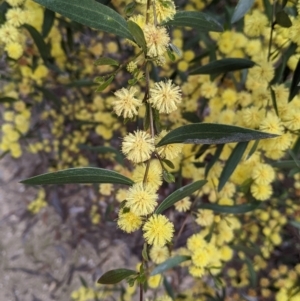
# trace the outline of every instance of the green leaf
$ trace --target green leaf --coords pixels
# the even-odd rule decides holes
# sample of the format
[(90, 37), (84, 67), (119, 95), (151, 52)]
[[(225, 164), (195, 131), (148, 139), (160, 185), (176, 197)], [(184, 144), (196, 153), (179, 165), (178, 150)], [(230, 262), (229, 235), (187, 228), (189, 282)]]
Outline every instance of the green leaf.
[(33, 0), (49, 9), (54, 11), (72, 20), (84, 25), (103, 31), (114, 34), (118, 36), (132, 40), (132, 35), (131, 35), (126, 22), (124, 18), (119, 14), (115, 11), (108, 7), (93, 0), (71, 0)]
[(166, 277), (163, 277), (163, 284), (166, 291), (168, 295), (169, 296), (173, 299), (171, 300), (175, 300), (175, 296), (174, 291), (171, 284), (169, 282)]
[(256, 201), (258, 202), (252, 202), (247, 204), (228, 206), (230, 205), (224, 205), (212, 204), (208, 203), (202, 204), (197, 207), (200, 209), (206, 209), (211, 210), (218, 213), (222, 213), (239, 214), (245, 213), (258, 209), (262, 202)]
[(235, 23), (236, 22), (242, 18), (243, 18), (244, 15), (250, 10), (254, 3), (254, 0), (239, 0), (239, 1), (236, 7), (235, 8), (233, 15), (231, 19), (231, 24)]
[(282, 11), (277, 12), (276, 15), (275, 19), (277, 24), (281, 26), (281, 27), (288, 28), (292, 26), (292, 23), (288, 15), (285, 11), (282, 10)]
[(291, 169), (288, 174), (288, 177), (293, 177), (295, 174), (300, 173), (300, 168), (298, 167), (294, 167), (296, 168)]
[(300, 59), (299, 59), (295, 70), (294, 73), (291, 85), (290, 90), (288, 101), (289, 102), (298, 94), (300, 87)]
[(163, 178), (167, 183), (171, 183), (175, 182), (175, 178), (174, 175), (166, 170), (163, 170)]
[(98, 84), (93, 81), (88, 79), (81, 79), (73, 81), (70, 83), (66, 84), (66, 87), (89, 87), (97, 85)]
[(102, 275), (97, 281), (97, 283), (104, 284), (115, 284), (125, 279), (130, 276), (138, 274), (137, 273), (137, 272), (133, 270), (125, 269), (114, 269), (116, 270), (111, 270)]
[(122, 165), (124, 165), (124, 157), (122, 153), (118, 150), (112, 147), (104, 146), (91, 146), (80, 144), (79, 143), (78, 148), (81, 149), (88, 150), (94, 152), (96, 152), (102, 154), (109, 153), (113, 153), (115, 154), (115, 158), (118, 163)]
[(175, 143), (198, 144), (221, 144), (235, 142), (241, 142), (277, 137), (277, 135), (262, 132), (258, 131), (235, 126), (219, 124), (207, 123), (197, 123), (181, 126), (176, 129), (171, 131), (165, 136), (164, 136), (156, 146), (157, 147), (169, 144)]
[(213, 18), (209, 15), (201, 12), (193, 11), (178, 11), (175, 15), (173, 20), (170, 20), (163, 24), (169, 26), (183, 26), (195, 28), (201, 32), (210, 32), (208, 31), (222, 32), (223, 28), (221, 24), (220, 24)]
[(11, 98), (13, 97), (3, 96), (5, 97), (0, 97), (0, 103), (9, 103), (17, 101), (19, 99)]
[(124, 9), (124, 12), (127, 17), (131, 16), (134, 12), (135, 8), (136, 8), (137, 4), (136, 2), (131, 2), (127, 4)]
[(272, 102), (273, 107), (277, 116), (279, 116), (277, 104), (276, 95), (274, 91), (270, 85), (270, 90)]
[(59, 98), (51, 91), (50, 90), (43, 87), (37, 86), (35, 86), (35, 88), (43, 93), (44, 98), (48, 99), (49, 100), (53, 101), (54, 105), (58, 108), (60, 108), (61, 104), (61, 102)]
[(146, 42), (143, 31), (138, 24), (130, 20), (126, 23), (128, 23), (128, 27), (130, 32), (134, 38), (135, 42), (140, 46), (145, 54), (147, 53), (147, 49)]
[[(283, 161), (275, 162), (271, 163), (272, 166), (276, 168), (287, 169), (295, 168), (297, 166), (294, 160), (285, 160), (287, 161)], [(300, 163), (299, 161), (298, 163)]]
[(174, 62), (176, 59), (175, 55), (174, 55), (173, 51), (168, 48), (167, 49), (167, 54), (170, 60)]
[(49, 46), (47, 46), (42, 36), (35, 28), (28, 24), (24, 24), (23, 27), (29, 32), (37, 47), (43, 60), (46, 62), (51, 56), (50, 55), (50, 51)]
[(189, 256), (178, 255), (168, 259), (164, 262), (160, 264), (154, 268), (150, 275), (152, 276), (163, 273), (163, 272), (176, 266), (177, 266), (183, 262), (191, 259), (191, 257)]
[(201, 188), (207, 181), (205, 180), (200, 180), (180, 188), (171, 194), (156, 208), (155, 212), (156, 214), (160, 214), (167, 209), (185, 197), (189, 196), (193, 193)]
[(101, 92), (105, 90), (111, 83), (114, 79), (114, 75), (111, 76), (107, 79), (109, 80), (107, 80), (102, 84), (97, 87), (96, 92)]
[(190, 73), (191, 75), (200, 74), (218, 75), (220, 74), (243, 69), (252, 67), (256, 64), (252, 61), (247, 59), (239, 58), (223, 58), (225, 59), (216, 60), (203, 66), (201, 66), (191, 70)]
[(254, 154), (257, 149), (259, 142), (259, 140), (256, 140), (250, 150), (247, 156), (247, 160)]
[(218, 191), (221, 191), (224, 186), (232, 174), (242, 158), (243, 154), (244, 154), (248, 144), (248, 142), (241, 142), (236, 145), (226, 163), (224, 167), (220, 176), (218, 188)]
[(210, 170), (219, 158), (221, 154), (224, 147), (224, 144), (220, 144), (216, 146), (218, 147), (217, 148), (214, 155), (213, 156), (210, 160), (205, 169), (205, 176), (206, 178)]
[(256, 271), (254, 269), (253, 263), (250, 259), (246, 257), (245, 260), (245, 262), (248, 268), (250, 279), (250, 283), (253, 288), (256, 288), (257, 286), (257, 278)]
[(165, 159), (163, 159), (162, 162), (166, 164), (169, 168), (174, 169), (175, 167), (173, 163), (169, 160)]
[(96, 66), (104, 65), (119, 66), (119, 64), (116, 60), (106, 57), (101, 57), (95, 61), (94, 64)]
[(54, 24), (55, 14), (54, 12), (48, 9), (45, 9), (44, 14), (44, 21), (42, 27), (42, 35), (44, 38), (48, 36), (49, 32), (50, 32), (53, 25)]
[(294, 227), (300, 230), (300, 222), (292, 220), (288, 222), (290, 224)]
[(32, 177), (28, 179), (21, 181), (20, 183), (32, 185), (58, 184), (84, 183), (108, 183), (130, 185), (134, 184), (132, 180), (114, 171), (109, 170), (100, 168), (86, 167), (81, 168), (73, 168), (44, 174)]

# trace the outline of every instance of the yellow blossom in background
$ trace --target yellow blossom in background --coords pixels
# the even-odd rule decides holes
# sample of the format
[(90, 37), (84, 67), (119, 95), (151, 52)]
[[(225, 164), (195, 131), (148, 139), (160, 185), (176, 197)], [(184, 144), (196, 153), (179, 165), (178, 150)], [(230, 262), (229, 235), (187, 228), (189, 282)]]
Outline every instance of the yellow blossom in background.
[(198, 209), (198, 211), (196, 221), (199, 225), (204, 226), (209, 226), (213, 223), (214, 219), (214, 215), (212, 210), (204, 209)]
[(19, 33), (17, 29), (13, 26), (8, 24), (5, 24), (0, 27), (0, 41), (1, 41), (5, 44), (13, 42), (17, 42), (19, 39)]
[[(175, 144), (168, 144), (157, 148), (157, 151), (161, 158), (169, 160), (173, 160), (174, 159), (180, 155), (182, 151), (183, 144), (177, 143)], [(168, 133), (166, 130), (162, 130), (158, 136), (156, 136), (155, 140), (155, 144), (158, 144), (161, 139)]]
[(7, 13), (6, 14), (7, 24), (9, 24), (15, 27), (18, 27), (22, 25), (26, 22), (26, 16), (25, 11), (18, 7), (16, 8), (9, 9)]
[(156, 274), (158, 275), (150, 276), (148, 280), (148, 284), (150, 288), (158, 288), (160, 286), (162, 279), (162, 275), (160, 274)]
[(157, 195), (151, 186), (145, 185), (142, 183), (138, 183), (130, 187), (128, 192), (126, 205), (129, 207), (132, 212), (138, 215), (144, 215), (151, 214), (154, 210), (157, 203)]
[(137, 89), (134, 87), (130, 87), (129, 89), (123, 88), (115, 92), (114, 95), (116, 96), (116, 100), (114, 100), (112, 104), (115, 112), (118, 116), (122, 116), (125, 118), (131, 118), (138, 114), (137, 108), (141, 106), (142, 104), (141, 100), (138, 99), (133, 96), (137, 93)]
[(245, 25), (244, 30), (245, 34), (249, 36), (250, 37), (257, 37), (262, 34), (264, 30), (268, 24), (268, 20), (265, 14), (262, 13), (257, 10), (256, 10), (251, 14), (246, 14), (244, 19)]
[(159, 111), (161, 113), (166, 113), (168, 114), (176, 110), (179, 103), (181, 103), (181, 91), (179, 87), (173, 84), (171, 80), (169, 80), (166, 82), (162, 81), (155, 83), (154, 87), (150, 89), (150, 96), (149, 103), (151, 103), (153, 107)]
[(146, 221), (143, 227), (143, 231), (144, 233), (143, 235), (148, 244), (156, 246), (164, 246), (166, 243), (170, 242), (173, 236), (174, 228), (173, 224), (164, 216), (162, 215), (158, 215), (154, 214)]
[(183, 199), (179, 201), (174, 204), (176, 210), (180, 212), (185, 212), (189, 210), (191, 206), (192, 202), (191, 204), (190, 197), (187, 197), (183, 198)]
[(113, 185), (109, 183), (103, 183), (105, 184), (100, 184), (99, 187), (99, 193), (102, 195), (108, 196), (111, 195), (113, 189)]
[(126, 136), (124, 137), (122, 145), (122, 151), (126, 156), (127, 158), (135, 163), (140, 163), (150, 159), (152, 153), (155, 149), (154, 142), (150, 135), (146, 132), (137, 130), (139, 131), (134, 131), (134, 134), (130, 133)]

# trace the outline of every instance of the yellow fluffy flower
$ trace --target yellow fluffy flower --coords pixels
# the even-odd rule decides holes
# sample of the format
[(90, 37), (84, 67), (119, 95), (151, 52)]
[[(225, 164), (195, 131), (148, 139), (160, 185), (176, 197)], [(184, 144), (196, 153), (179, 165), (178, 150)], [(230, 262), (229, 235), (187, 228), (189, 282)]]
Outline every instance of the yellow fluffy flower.
[(169, 251), (167, 247), (165, 246), (162, 247), (158, 246), (152, 246), (151, 250), (150, 251), (150, 257), (153, 262), (157, 264), (159, 264), (163, 262), (169, 258)]
[(154, 215), (149, 218), (149, 219), (144, 225), (143, 227), (144, 237), (148, 244), (154, 245), (157, 246), (163, 246), (168, 242), (170, 242), (173, 236), (174, 228), (174, 226), (165, 216), (161, 215)]
[(169, 114), (177, 109), (177, 105), (181, 102), (182, 97), (181, 96), (181, 91), (179, 87), (173, 84), (171, 80), (166, 81), (168, 82), (161, 81), (156, 83), (154, 87), (150, 89), (150, 99), (148, 100), (152, 105), (153, 107), (159, 111), (159, 113), (165, 113)]
[(118, 116), (122, 116), (121, 115), (125, 118), (131, 118), (137, 115), (138, 114), (137, 107), (139, 107), (142, 105), (142, 101), (134, 97), (137, 91), (138, 90), (134, 87), (130, 87), (129, 89), (123, 88), (115, 92), (116, 99), (112, 102), (113, 108), (115, 112)]
[(144, 182), (144, 178), (145, 178), (145, 184), (150, 187), (154, 190), (156, 190), (161, 186), (162, 182), (162, 168), (160, 163), (159, 160), (155, 159), (156, 160), (151, 160), (149, 168), (147, 174), (146, 179), (145, 176), (146, 168), (146, 164), (142, 164), (137, 166), (133, 172), (132, 177), (133, 181), (136, 183), (140, 183)]
[(154, 210), (157, 203), (157, 195), (150, 186), (146, 185), (142, 183), (137, 183), (132, 186), (129, 190), (127, 197), (127, 205), (134, 214), (141, 216), (139, 215), (144, 215), (151, 214)]
[(180, 212), (185, 212), (189, 210), (191, 206), (192, 202), (191, 204), (190, 199), (189, 197), (186, 197), (182, 199), (174, 204), (176, 210)]
[(148, 49), (147, 54), (150, 57), (154, 57), (161, 56), (166, 52), (169, 41), (170, 43), (170, 38), (165, 27), (155, 27), (157, 26), (150, 24), (146, 24), (144, 30), (144, 34)]
[(253, 196), (255, 198), (258, 200), (263, 201), (268, 199), (271, 197), (273, 190), (272, 191), (272, 186), (269, 184), (262, 184), (254, 183), (251, 185), (251, 189), (250, 189)]
[(273, 79), (274, 75), (274, 68), (271, 62), (263, 61), (264, 62), (260, 62), (259, 65), (255, 66), (249, 70), (249, 76), (258, 82), (266, 82), (268, 83)]
[(262, 34), (268, 23), (268, 19), (267, 19), (266, 15), (257, 10), (250, 15), (248, 14), (245, 15), (244, 22), (245, 22), (244, 27), (244, 33), (250, 37), (257, 37)]
[(283, 125), (281, 121), (276, 115), (272, 113), (268, 113), (266, 117), (264, 118), (260, 124), (259, 128), (261, 131), (273, 134), (279, 134), (279, 135), (283, 133)]
[(266, 185), (271, 183), (275, 178), (275, 172), (273, 168), (269, 165), (260, 163), (262, 164), (259, 164), (255, 165), (252, 171), (252, 179), (253, 179), (255, 183), (260, 184)]
[[(152, 2), (155, 2), (156, 19), (158, 23), (162, 23), (161, 22), (173, 19), (176, 12), (175, 6), (173, 1), (172, 1), (157, 0)], [(153, 10), (151, 10), (150, 17), (150, 21), (153, 22), (154, 20)]]
[(199, 209), (197, 215), (196, 221), (199, 225), (204, 226), (209, 226), (213, 223), (214, 219), (214, 216), (213, 211), (206, 209)]
[(6, 43), (15, 42), (19, 39), (19, 33), (17, 29), (13, 26), (8, 24), (5, 24), (1, 26), (0, 31), (0, 41), (1, 41), (6, 44)]
[(122, 145), (122, 151), (127, 157), (127, 158), (135, 163), (140, 163), (150, 159), (152, 153), (155, 149), (154, 142), (150, 135), (147, 132), (138, 130), (134, 132), (134, 134), (130, 133), (126, 136), (124, 138)]
[(18, 27), (22, 25), (26, 22), (26, 17), (24, 12), (25, 11), (21, 9), (17, 7), (18, 8), (13, 8), (9, 9), (7, 13), (6, 14), (7, 23), (10, 25), (15, 26), (13, 27)]
[(141, 227), (142, 223), (142, 218), (131, 211), (124, 213), (120, 211), (119, 213), (119, 217), (117, 221), (117, 223), (120, 229), (122, 229), (124, 232), (129, 233), (133, 232), (137, 230)]

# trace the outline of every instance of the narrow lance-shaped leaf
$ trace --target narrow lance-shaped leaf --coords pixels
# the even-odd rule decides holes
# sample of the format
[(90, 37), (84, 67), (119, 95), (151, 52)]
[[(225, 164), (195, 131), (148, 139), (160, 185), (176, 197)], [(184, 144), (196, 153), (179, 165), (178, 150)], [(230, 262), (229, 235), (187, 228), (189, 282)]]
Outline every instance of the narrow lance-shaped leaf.
[(241, 142), (236, 145), (226, 163), (224, 167), (220, 176), (218, 188), (218, 191), (222, 190), (222, 189), (232, 174), (242, 158), (244, 154), (248, 144), (248, 142)]
[(48, 9), (45, 9), (44, 14), (44, 19), (42, 27), (42, 33), (43, 37), (47, 37), (54, 23), (55, 15), (55, 13), (54, 12)]
[(53, 101), (54, 105), (58, 108), (60, 108), (61, 104), (61, 102), (59, 98), (55, 95), (55, 93), (48, 89), (40, 86), (35, 86), (36, 89), (42, 92), (44, 97), (49, 100)]
[(103, 31), (114, 34), (118, 36), (132, 40), (133, 39), (126, 22), (122, 16), (112, 9), (104, 5), (93, 0), (71, 0), (33, 0), (43, 6), (75, 21), (81, 24)]
[(231, 19), (231, 23), (234, 23), (241, 19), (250, 9), (253, 5), (254, 4), (254, 0), (239, 0), (239, 1), (236, 7), (235, 8), (233, 15)]
[(205, 176), (206, 178), (210, 170), (219, 158), (221, 154), (224, 147), (224, 144), (220, 144), (216, 146), (218, 147), (217, 148), (215, 153), (212, 158), (211, 158), (209, 163), (207, 165), (205, 169)]
[(292, 23), (288, 15), (285, 11), (282, 10), (282, 11), (277, 12), (276, 15), (276, 23), (282, 27), (287, 28), (291, 27), (292, 25)]
[(257, 286), (257, 275), (253, 265), (253, 263), (247, 256), (245, 259), (245, 262), (248, 268), (250, 279), (250, 283), (253, 288), (256, 288)]
[(205, 123), (192, 124), (181, 126), (176, 129), (171, 131), (165, 136), (161, 140), (157, 145), (157, 147), (169, 144), (175, 143), (198, 144), (221, 144), (235, 142), (243, 142), (253, 140), (255, 140), (278, 137), (276, 135), (262, 132), (258, 131), (235, 126), (221, 124)]
[(114, 171), (109, 170), (100, 168), (85, 167), (83, 168), (73, 168), (44, 174), (40, 175), (21, 181), (21, 183), (26, 184), (33, 185), (56, 184), (86, 183), (108, 183), (119, 184), (132, 185), (134, 181)]
[(295, 70), (290, 89), (289, 97), (288, 101), (290, 102), (298, 93), (300, 89), (300, 61), (299, 59)]
[(185, 197), (189, 196), (193, 193), (201, 188), (207, 181), (205, 180), (200, 180), (180, 188), (167, 197), (157, 208), (155, 211), (156, 214), (159, 214), (179, 201)]
[[(276, 168), (289, 169), (297, 167), (297, 166), (294, 160), (285, 160), (287, 161), (282, 161), (271, 163), (272, 166)], [(300, 163), (299, 161), (298, 163)]]
[(220, 23), (217, 22), (214, 18), (207, 14), (201, 12), (193, 11), (180, 11), (175, 14), (174, 19), (168, 21), (163, 25), (172, 26), (180, 26), (191, 27), (202, 32), (210, 32), (208, 31), (222, 32), (223, 28)]
[(15, 98), (10, 97), (6, 96), (2, 97), (0, 97), (0, 103), (4, 103), (8, 102), (9, 103), (17, 101), (17, 99)]
[(191, 259), (191, 257), (189, 256), (178, 255), (171, 258), (160, 264), (154, 268), (150, 275), (152, 276), (163, 273), (163, 272), (176, 266), (177, 266), (183, 262)]
[(101, 57), (95, 61), (94, 64), (96, 66), (105, 65), (118, 66), (119, 64), (116, 60), (106, 57)]
[(39, 51), (42, 58), (45, 62), (50, 58), (50, 55), (49, 46), (47, 46), (40, 33), (32, 26), (28, 24), (24, 24), (23, 27), (27, 29), (30, 34), (36, 45)]
[(137, 272), (133, 270), (125, 269), (114, 269), (116, 270), (111, 270), (102, 275), (97, 281), (97, 283), (104, 284), (115, 284), (125, 279), (130, 276), (137, 274)]
[(216, 60), (203, 66), (197, 67), (198, 68), (193, 68), (189, 73), (193, 75), (198, 74), (203, 74), (216, 75), (228, 72), (233, 71), (249, 68), (253, 67), (256, 64), (252, 61), (247, 59), (239, 58), (226, 58), (224, 59)]
[(129, 30), (134, 38), (135, 42), (141, 47), (144, 53), (147, 53), (147, 49), (146, 42), (143, 31), (138, 24), (134, 22), (129, 20), (128, 22), (128, 26)]
[(229, 205), (221, 205), (208, 203), (202, 204), (197, 207), (200, 209), (206, 209), (211, 210), (218, 213), (240, 214), (246, 213), (257, 209), (263, 203), (258, 201), (256, 202), (252, 202), (248, 204), (236, 205), (231, 206)]

